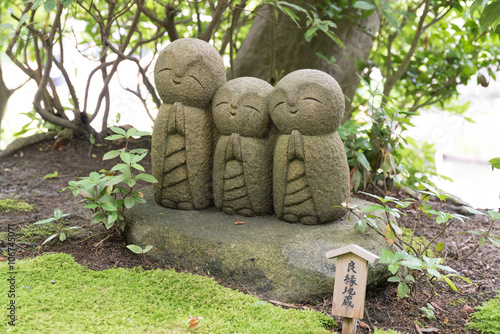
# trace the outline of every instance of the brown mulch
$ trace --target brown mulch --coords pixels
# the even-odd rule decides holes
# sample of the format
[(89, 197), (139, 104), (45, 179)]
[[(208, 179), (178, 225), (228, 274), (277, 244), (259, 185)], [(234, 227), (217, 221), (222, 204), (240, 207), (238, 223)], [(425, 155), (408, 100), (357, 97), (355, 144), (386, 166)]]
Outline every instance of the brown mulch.
[[(0, 160), (0, 199), (9, 198), (21, 199), (33, 205), (36, 209), (31, 212), (0, 212), (0, 232), (7, 232), (7, 224), (15, 224), (18, 233), (22, 233), (27, 226), (41, 219), (52, 217), (55, 209), (60, 208), (65, 213), (71, 213), (65, 224), (84, 227), (63, 242), (55, 241), (40, 247), (44, 239), (35, 235), (19, 244), (17, 259), (37, 256), (47, 252), (63, 252), (71, 254), (76, 261), (94, 270), (102, 270), (115, 267), (129, 267), (140, 266), (146, 269), (167, 268), (163, 263), (152, 263), (128, 250), (124, 238), (115, 235), (106, 239), (104, 228), (96, 225), (89, 226), (90, 213), (78, 203), (79, 199), (73, 196), (69, 190), (61, 191), (75, 177), (87, 176), (90, 172), (111, 168), (117, 160), (102, 161), (102, 155), (110, 150), (120, 147), (108, 142), (92, 147), (88, 140), (81, 138), (70, 141), (66, 140), (56, 145), (53, 141), (47, 141), (23, 149), (15, 154)], [(488, 220), (479, 216), (470, 216), (463, 222), (457, 221), (449, 228), (446, 252), (447, 265), (455, 269), (462, 275), (471, 280), (470, 284), (458, 279), (453, 279), (459, 291), (454, 293), (447, 285), (439, 283), (432, 301), (435, 308), (435, 319), (426, 319), (420, 309), (428, 297), (429, 291), (423, 291), (416, 303), (408, 299), (398, 299), (396, 286), (392, 284), (368, 288), (365, 307), (365, 315), (358, 327), (358, 333), (372, 333), (374, 328), (395, 330), (405, 333), (476, 333), (464, 327), (469, 320), (471, 313), (477, 306), (494, 297), (499, 290), (500, 270), (500, 251), (490, 245), (485, 245), (464, 262), (458, 260), (475, 246), (478, 240), (477, 236), (458, 232), (488, 227)], [(295, 305), (283, 304), (284, 307), (310, 308), (331, 314), (331, 296), (325, 296), (323, 303), (311, 305)], [(442, 227), (424, 218), (423, 236), (432, 238)], [(411, 228), (415, 220), (415, 212), (408, 208), (401, 224)], [(144, 147), (149, 149), (150, 143), (146, 138), (131, 143), (131, 148)], [(457, 205), (445, 205), (443, 209), (450, 212), (465, 212)], [(141, 163), (149, 174), (151, 170), (149, 155)], [(43, 176), (57, 171), (59, 176), (43, 180)], [(495, 224), (494, 233), (500, 236), (500, 224)], [(340, 326), (333, 331), (340, 331), (341, 319), (336, 318)], [(0, 247), (4, 250), (5, 242), (0, 239)], [(391, 194), (397, 197), (405, 194)]]

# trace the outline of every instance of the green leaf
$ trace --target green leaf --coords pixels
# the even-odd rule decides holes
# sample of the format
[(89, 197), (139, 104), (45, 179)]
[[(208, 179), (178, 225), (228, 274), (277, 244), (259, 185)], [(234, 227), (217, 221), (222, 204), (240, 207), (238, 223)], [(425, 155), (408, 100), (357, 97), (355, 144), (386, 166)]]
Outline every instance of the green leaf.
[(124, 200), (124, 204), (127, 209), (129, 209), (133, 207), (135, 203), (135, 202), (134, 198), (130, 197), (126, 197)]
[(143, 250), (142, 252), (145, 253), (152, 249), (154, 247), (151, 245), (147, 245)]
[(94, 214), (91, 220), (91, 226), (92, 224), (101, 223), (104, 219), (105, 217), (103, 213), (99, 211)]
[(28, 14), (27, 16), (28, 13), (26, 13), (22, 15), (21, 19), (20, 19), (18, 24), (18, 28), (21, 27), (28, 18)]
[(128, 179), (128, 176), (124, 174), (121, 174), (114, 176), (109, 179), (106, 183), (106, 185), (111, 186), (115, 185)]
[(318, 28), (316, 27), (312, 27), (305, 31), (304, 37), (307, 42), (310, 42), (315, 35)]
[(343, 43), (333, 32), (329, 31), (325, 32), (326, 35), (342, 48), (344, 49), (348, 49), (346, 47)]
[(141, 180), (152, 183), (157, 183), (158, 181), (151, 175), (143, 173), (140, 173), (133, 179), (137, 181), (140, 180)]
[(442, 276), (442, 278), (450, 287), (453, 291), (458, 292), (458, 290), (455, 285), (448, 277), (444, 276)]
[(59, 238), (61, 241), (65, 241), (66, 239), (66, 235), (63, 231), (59, 236)]
[(358, 151), (355, 151), (354, 153), (358, 162), (362, 165), (365, 170), (370, 171), (371, 167), (370, 168), (370, 164), (363, 153)]
[(398, 285), (398, 294), (400, 298), (403, 298), (407, 296), (408, 289), (408, 285), (404, 282), (400, 282)]
[(137, 148), (139, 149), (134, 149), (129, 151), (128, 153), (133, 154), (143, 154), (148, 152), (148, 150), (147, 149), (143, 149)]
[(399, 25), (399, 21), (387, 10), (382, 10), (383, 16), (386, 18), (390, 25), (394, 27), (398, 33), (399, 34), (401, 34), (401, 31)]
[(124, 136), (116, 134), (117, 135), (113, 135), (105, 137), (105, 140), (116, 140), (124, 138)]
[(63, 213), (61, 209), (57, 208), (56, 208), (54, 212), (54, 216), (55, 220), (58, 220), (63, 217)]
[(473, 208), (467, 207), (464, 208), (471, 213), (478, 215), (481, 215), (486, 216), (488, 215), (484, 213)]
[(118, 217), (118, 213), (116, 212), (112, 212), (107, 218), (105, 224), (106, 229), (110, 229), (114, 224)]
[(490, 160), (489, 161), (489, 162), (492, 166), (492, 168), (500, 169), (500, 158), (494, 158)]
[(375, 4), (371, 3), (367, 1), (361, 1), (359, 0), (354, 3), (353, 7), (356, 8), (363, 10), (372, 10), (376, 8)]
[(143, 166), (139, 164), (132, 164), (131, 167), (137, 170), (142, 171), (144, 172), (145, 170)]
[(125, 130), (121, 128), (118, 127), (114, 127), (113, 126), (109, 127), (110, 130), (117, 134), (123, 135), (122, 136), (121, 138), (126, 137), (127, 134)]
[(437, 243), (435, 247), (436, 252), (440, 252), (441, 251), (445, 248), (445, 244), (440, 242), (441, 243)]
[(44, 179), (48, 179), (57, 178), (58, 176), (58, 171), (56, 171), (50, 174), (46, 174), (43, 178)]
[(393, 276), (389, 278), (388, 277), (388, 282), (399, 282), (402, 280), (397, 276)]
[(488, 237), (488, 239), (492, 245), (494, 245), (496, 247), (500, 247), (500, 238), (495, 236), (493, 237)]
[(493, 30), (495, 30), (497, 23), (498, 19), (500, 16), (500, 1), (496, 1), (492, 3), (491, 3), (485, 7), (482, 13), (479, 22), (481, 34), (489, 28)]
[(122, 151), (120, 150), (113, 150), (108, 152), (103, 156), (103, 160), (107, 160), (112, 159), (120, 155)]
[(52, 235), (45, 240), (42, 244), (43, 245), (50, 241), (56, 237), (58, 236), (58, 234), (54, 234)]
[(32, 10), (34, 10), (38, 9), (43, 2), (45, 0), (36, 0), (33, 5), (32, 8)]
[(127, 245), (126, 247), (133, 252), (137, 254), (139, 254), (143, 253), (143, 249), (139, 246), (135, 245)]
[(133, 136), (137, 137), (148, 136), (146, 135), (151, 135), (151, 132), (145, 131), (137, 131), (137, 132), (133, 134)]
[(486, 240), (484, 237), (480, 239), (479, 242), (479, 246), (484, 246), (485, 242), (486, 244)]
[(55, 218), (47, 218), (49, 219), (40, 220), (32, 224), (37, 225), (44, 224), (52, 222), (56, 220)]
[(366, 206), (361, 209), (362, 212), (366, 212), (381, 211), (385, 211), (385, 207), (382, 206), (377, 204), (371, 204)]
[(117, 207), (114, 205), (108, 202), (102, 205), (102, 208), (106, 211), (112, 212), (116, 212), (117, 211)]
[(56, 0), (45, 0), (44, 7), (44, 8), (47, 13), (50, 13), (56, 6)]
[(125, 152), (121, 152), (120, 155), (121, 160), (127, 164), (130, 164), (131, 163), (132, 159), (133, 156), (130, 154)]

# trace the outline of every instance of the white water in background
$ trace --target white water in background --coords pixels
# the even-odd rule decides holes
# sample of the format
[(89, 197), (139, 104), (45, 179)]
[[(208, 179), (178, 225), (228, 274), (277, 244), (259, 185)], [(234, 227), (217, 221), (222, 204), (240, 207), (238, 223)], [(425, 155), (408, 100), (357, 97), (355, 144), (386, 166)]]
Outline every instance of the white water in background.
[(470, 100), (470, 107), (465, 115), (473, 119), (475, 123), (466, 122), (461, 115), (452, 115), (448, 112), (434, 109), (424, 112), (413, 121), (416, 127), (407, 134), (417, 139), (435, 143), (436, 149), (436, 161), (438, 173), (452, 178), (454, 182), (444, 181), (435, 181), (438, 187), (461, 198), (474, 207), (492, 209), (500, 209), (500, 170), (492, 170), (488, 162), (491, 158), (500, 157), (500, 82), (491, 82), (487, 88), (476, 85), (476, 80), (472, 77), (470, 85), (459, 87), (460, 96), (459, 103), (465, 103)]

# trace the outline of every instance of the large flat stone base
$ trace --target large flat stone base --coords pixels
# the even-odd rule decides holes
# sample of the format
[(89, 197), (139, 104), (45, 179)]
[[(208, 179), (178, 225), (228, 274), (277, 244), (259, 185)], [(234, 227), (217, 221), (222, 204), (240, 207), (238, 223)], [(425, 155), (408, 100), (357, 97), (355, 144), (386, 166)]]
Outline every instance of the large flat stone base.
[[(127, 243), (143, 246), (153, 245), (153, 249), (145, 254), (151, 261), (164, 261), (177, 269), (212, 275), (265, 299), (272, 299), (288, 302), (309, 302), (319, 300), (333, 293), (333, 286), (335, 275), (335, 259), (326, 259), (325, 252), (350, 244), (356, 244), (376, 254), (380, 253), (381, 248), (387, 247), (385, 240), (372, 231), (362, 234), (355, 232), (353, 228), (355, 221), (349, 222), (346, 217), (335, 223), (313, 226), (285, 223), (274, 216), (256, 217), (229, 216), (212, 209), (197, 211), (183, 211), (167, 209), (157, 205), (153, 199), (152, 188), (141, 189), (148, 204), (140, 204), (125, 212)], [(389, 273), (384, 264), (369, 265), (368, 284), (385, 282)], [(370, 203), (352, 197), (350, 203), (362, 207)]]

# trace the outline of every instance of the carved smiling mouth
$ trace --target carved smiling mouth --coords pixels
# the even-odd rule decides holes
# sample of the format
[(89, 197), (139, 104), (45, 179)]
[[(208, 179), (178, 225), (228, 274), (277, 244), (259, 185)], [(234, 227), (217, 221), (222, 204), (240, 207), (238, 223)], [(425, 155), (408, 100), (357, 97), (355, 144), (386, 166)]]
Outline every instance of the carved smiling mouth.
[(296, 114), (298, 111), (298, 109), (294, 109), (296, 110), (290, 110), (291, 115), (292, 114)]
[(230, 113), (231, 116), (235, 116), (237, 113), (237, 111), (235, 110), (231, 110)]
[(181, 84), (181, 81), (177, 81), (176, 79), (172, 79), (172, 80), (175, 85), (177, 85)]

